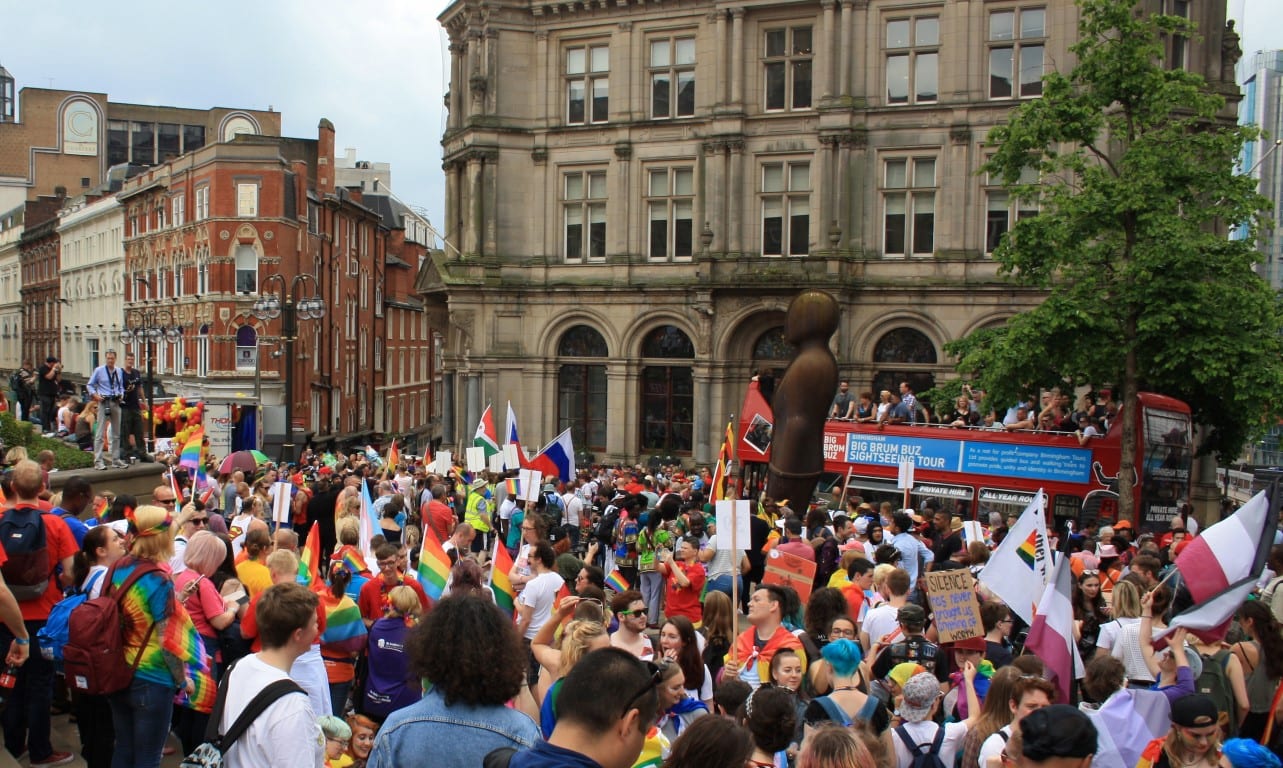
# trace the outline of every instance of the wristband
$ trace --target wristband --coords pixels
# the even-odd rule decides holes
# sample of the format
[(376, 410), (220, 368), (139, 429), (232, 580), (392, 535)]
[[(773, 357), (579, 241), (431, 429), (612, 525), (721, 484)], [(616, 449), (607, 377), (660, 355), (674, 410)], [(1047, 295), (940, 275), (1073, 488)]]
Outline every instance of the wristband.
[(30, 638), (18, 638), (14, 637), (14, 642), (21, 646), (30, 646)]

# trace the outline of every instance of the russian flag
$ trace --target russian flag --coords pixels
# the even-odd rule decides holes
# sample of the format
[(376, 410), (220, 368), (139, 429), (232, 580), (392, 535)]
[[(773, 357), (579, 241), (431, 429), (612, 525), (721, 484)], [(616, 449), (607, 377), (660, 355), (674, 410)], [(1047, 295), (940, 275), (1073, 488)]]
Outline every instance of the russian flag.
[(507, 404), (506, 426), (505, 442), (516, 446), (519, 466), (505, 466), (505, 470), (513, 470), (525, 468), (530, 468), (527, 456), (520, 443), (516, 416), (510, 400)]
[(576, 472), (573, 444), (570, 429), (566, 429), (529, 461), (530, 468), (540, 470), (545, 477), (556, 476), (564, 482), (568, 482), (574, 479)]

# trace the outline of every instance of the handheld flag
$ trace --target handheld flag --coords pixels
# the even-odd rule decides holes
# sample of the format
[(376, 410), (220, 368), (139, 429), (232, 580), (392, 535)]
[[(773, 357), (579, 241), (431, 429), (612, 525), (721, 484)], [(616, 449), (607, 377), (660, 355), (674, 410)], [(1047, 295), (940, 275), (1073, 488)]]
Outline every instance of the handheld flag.
[(710, 501), (714, 503), (725, 499), (726, 481), (730, 471), (730, 466), (734, 453), (735, 438), (733, 428), (733, 422), (728, 422), (725, 433), (724, 441), (721, 447), (711, 482)]
[(428, 526), (424, 530), (417, 570), (420, 585), (429, 598), (436, 602), (442, 598), (449, 579), (451, 563), (448, 553), (446, 553), (432, 528)]
[(630, 588), (630, 584), (618, 569), (613, 570), (605, 577), (604, 582), (607, 587), (618, 593), (627, 592)]
[(197, 469), (200, 463), (200, 457), (204, 435), (204, 428), (200, 426), (193, 428), (187, 440), (183, 445), (181, 449), (180, 460), (180, 466)]
[(1042, 659), (1046, 667), (1048, 677), (1055, 683), (1058, 693), (1058, 703), (1070, 703), (1074, 681), (1083, 675), (1083, 666), (1073, 635), (1073, 574), (1067, 557), (1061, 557), (1053, 570), (1051, 581), (1045, 588), (1025, 644), (1026, 650)]
[(539, 470), (545, 477), (558, 476), (562, 482), (569, 482), (574, 479), (576, 472), (573, 443), (570, 429), (566, 429), (529, 461), (530, 468)]
[[(94, 518), (101, 524), (106, 524), (109, 510), (109, 505), (107, 499), (102, 496), (96, 496), (94, 500), (94, 511), (93, 509)], [(0, 490), (0, 505), (4, 505), (4, 499), (3, 492)]]
[(297, 579), (298, 583), (314, 591), (320, 591), (324, 589), (324, 581), (320, 578), (319, 563), (320, 551), (321, 547), (319, 525), (314, 522), (311, 527), (300, 553)]
[(373, 512), (373, 502), (370, 496), (368, 483), (361, 482), (361, 506), (359, 514), (359, 549), (367, 564), (375, 561), (371, 543), (374, 535)]
[[(518, 447), (518, 457), (525, 457), (521, 450), (516, 416), (510, 400), (508, 400), (507, 406), (505, 438), (505, 442), (510, 443)], [(508, 467), (508, 469), (516, 469), (521, 467)]]
[(502, 542), (496, 539), (491, 572), (490, 586), (495, 598), (496, 603), (500, 609), (511, 615), (515, 615), (516, 605), (516, 594), (508, 575), (513, 566), (513, 559)]
[(979, 580), (1010, 607), (1012, 611), (1032, 626), (1035, 608), (1051, 578), (1051, 556), (1048, 541), (1043, 493), (1040, 489), (979, 574)]
[(386, 468), (391, 472), (395, 471), (401, 461), (401, 456), (397, 446), (397, 440), (394, 438), (389, 449)]
[(481, 417), (474, 436), (473, 445), (483, 448), (487, 457), (499, 453), (500, 449), (491, 406), (488, 404)]

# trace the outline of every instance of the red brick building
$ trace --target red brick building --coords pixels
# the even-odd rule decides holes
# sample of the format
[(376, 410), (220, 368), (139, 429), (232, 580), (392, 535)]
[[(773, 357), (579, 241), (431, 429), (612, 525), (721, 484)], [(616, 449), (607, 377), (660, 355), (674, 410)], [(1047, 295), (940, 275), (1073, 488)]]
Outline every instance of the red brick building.
[(19, 246), (21, 282), (20, 294), (23, 302), (22, 339), (22, 357), (40, 365), (48, 355), (61, 356), (60, 243), (58, 232), (59, 212), (65, 200), (65, 193), (52, 196), (42, 196), (25, 204), (24, 227)]
[[(297, 299), (323, 298), (326, 311), (322, 319), (300, 319), (292, 376), (296, 444), (354, 443), (378, 440), (375, 398), (377, 387), (376, 340), (384, 338), (385, 318), (379, 303), (384, 291), (387, 232), (378, 213), (362, 205), (358, 195), (334, 187), (334, 127), (322, 119), (316, 140), (243, 135), (228, 143), (210, 145), (143, 172), (126, 183), (119, 196), (126, 213), (125, 260), (127, 316), (161, 309), (171, 313), (184, 334), (178, 344), (158, 343), (156, 366), (168, 391), (198, 396), (230, 422), (229, 449), (252, 445), (255, 431), (262, 431), (269, 450), (273, 431), (282, 431), (286, 373), (281, 318), (262, 320), (252, 310), (260, 292), (280, 292), (279, 274), (290, 287), (300, 274), (310, 275), (292, 295)], [(145, 367), (145, 347), (135, 344), (140, 367)]]

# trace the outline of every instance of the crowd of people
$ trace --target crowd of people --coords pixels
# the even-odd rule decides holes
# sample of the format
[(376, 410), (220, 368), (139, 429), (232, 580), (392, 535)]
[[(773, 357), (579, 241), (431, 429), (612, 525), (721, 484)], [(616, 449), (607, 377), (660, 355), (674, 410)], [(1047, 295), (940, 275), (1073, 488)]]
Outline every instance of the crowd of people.
[[(1177, 601), (1164, 577), (1195, 526), (1182, 517), (1160, 536), (1133, 540), (1130, 525), (1086, 526), (1064, 543), (1075, 574), (1074, 633), (1087, 673), (1066, 707), (1038, 657), (1023, 652), (1021, 619), (977, 581), (983, 635), (940, 643), (924, 581), (929, 570), (977, 574), (1005, 532), (1006, 520), (991, 520), (982, 540), (963, 541), (961, 519), (933, 502), (912, 511), (850, 497), (837, 510), (760, 500), (745, 542), (717, 530), (706, 472), (598, 466), (516, 498), (500, 475), (435, 474), (426, 464), (306, 453), (299, 465), (225, 474), (198, 491), (180, 469), (141, 506), (125, 495), (104, 499), (84, 477), (72, 478), (52, 497), (39, 464), (21, 459), (0, 479), (8, 507), (0, 521), (0, 621), (13, 688), (3, 691), (5, 749), (35, 766), (64, 764), (73, 758), (50, 744), (50, 713), (69, 696), (89, 766), (159, 766), (167, 749), (195, 754), (220, 738), (228, 766), (561, 766), (997, 768), (1007, 765), (1276, 767), (1283, 694), (1283, 546), (1276, 546), (1260, 594), (1244, 604), (1228, 637), (1200, 638), (1181, 631), (1154, 643)], [(129, 686), (103, 695), (82, 692), (47, 644), (62, 601), (107, 596), (119, 602)], [(815, 562), (815, 581), (800, 592), (772, 577), (765, 565), (777, 551)], [(429, 579), (423, 537), (436, 542), (450, 563), (444, 587)], [(280, 493), (289, 493), (288, 522), (272, 521)], [(69, 650), (86, 641), (72, 633), (64, 641)]]

